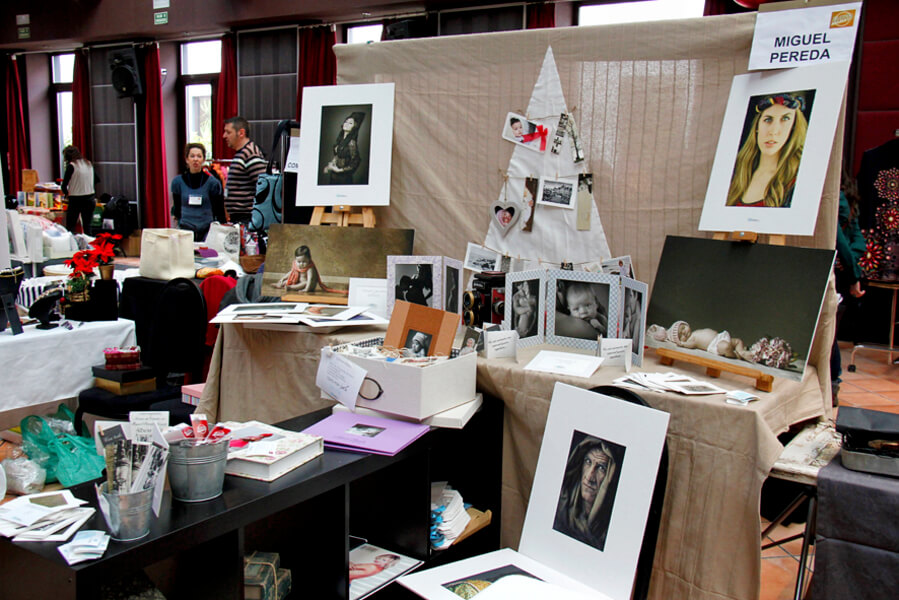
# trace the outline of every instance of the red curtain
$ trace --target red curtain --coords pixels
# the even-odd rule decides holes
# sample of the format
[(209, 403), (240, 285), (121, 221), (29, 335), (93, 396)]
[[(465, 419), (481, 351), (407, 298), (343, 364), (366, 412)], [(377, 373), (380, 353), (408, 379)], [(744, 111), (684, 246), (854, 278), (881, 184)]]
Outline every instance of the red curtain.
[(527, 6), (527, 20), (526, 29), (555, 28), (555, 4), (543, 2), (538, 4), (532, 4)]
[(7, 141), (7, 158), (6, 162), (9, 170), (9, 187), (5, 189), (7, 194), (14, 194), (21, 189), (21, 170), (30, 166), (29, 147), (24, 115), (23, 94), (16, 57), (11, 55), (4, 56), (5, 87), (6, 93), (5, 98), (7, 113), (6, 117)]
[(213, 149), (213, 157), (217, 159), (232, 159), (235, 153), (226, 144), (222, 137), (222, 133), (225, 120), (238, 115), (237, 77), (236, 66), (236, 47), (234, 34), (223, 35), (221, 42), (221, 70), (217, 84), (213, 109)]
[(92, 159), (91, 119), (90, 90), (90, 84), (88, 62), (88, 55), (86, 50), (82, 49), (75, 52), (74, 69), (72, 88), (73, 145), (79, 148), (83, 156)]
[(299, 37), (299, 59), (297, 85), (297, 121), (300, 117), (302, 105), (303, 88), (307, 86), (328, 85), (336, 85), (336, 56), (333, 50), (336, 39), (335, 33), (329, 26), (300, 29)]
[(164, 120), (162, 98), (161, 76), (158, 45), (154, 43), (147, 47), (144, 59), (145, 87), (144, 130), (143, 146), (145, 159), (144, 172), (144, 189), (145, 205), (143, 226), (149, 228), (162, 228), (170, 226), (168, 194), (168, 180), (166, 166)]

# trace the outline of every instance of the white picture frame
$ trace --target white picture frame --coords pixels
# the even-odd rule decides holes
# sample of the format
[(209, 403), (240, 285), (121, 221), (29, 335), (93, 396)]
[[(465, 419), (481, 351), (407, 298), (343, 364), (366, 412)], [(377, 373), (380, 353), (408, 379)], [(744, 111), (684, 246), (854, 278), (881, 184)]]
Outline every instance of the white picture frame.
[[(518, 342), (518, 347), (526, 347), (543, 343), (545, 338), (544, 316), (546, 309), (546, 270), (531, 270), (519, 272), (508, 273), (506, 277), (503, 329), (517, 331), (519, 335)], [(530, 311), (525, 311), (524, 302), (530, 304)]]
[[(303, 94), (298, 179), (295, 206), (389, 206), (393, 128), (395, 83), (390, 83), (304, 87)], [(344, 124), (352, 117), (355, 128), (342, 135)]]
[[(698, 229), (702, 231), (750, 231), (758, 233), (810, 236), (814, 234), (820, 201), (846, 82), (848, 63), (830, 63), (800, 68), (750, 73), (734, 77), (728, 101)], [(804, 145), (809, 151), (803, 152), (797, 172), (785, 189), (782, 201), (790, 205), (777, 207), (728, 205), (728, 196), (737, 166), (738, 152), (745, 143), (752, 146), (749, 136), (755, 136), (753, 125), (757, 106), (767, 97), (782, 98), (787, 94), (801, 98), (803, 118), (807, 112), (807, 132)], [(798, 130), (793, 126), (790, 137)]]
[[(620, 284), (618, 275), (581, 271), (549, 270), (546, 274), (546, 343), (572, 347), (593, 352), (597, 351), (599, 337), (616, 337), (618, 329), (620, 304)], [(602, 309), (606, 312), (606, 323), (602, 324)]]
[(536, 203), (544, 206), (576, 210), (577, 200), (578, 179), (567, 177), (551, 177), (541, 176), (539, 188)]
[(632, 339), (632, 365), (641, 366), (645, 347), (644, 338), (646, 327), (646, 317), (649, 299), (647, 284), (628, 277), (621, 277), (621, 306), (619, 311), (620, 321), (618, 338)]
[(387, 315), (391, 315), (396, 301), (401, 300), (433, 308), (443, 309), (443, 256), (411, 256), (387, 256)]
[(464, 268), (478, 273), (488, 271), (502, 271), (502, 254), (475, 243), (469, 242), (466, 249), (466, 253), (463, 266)]

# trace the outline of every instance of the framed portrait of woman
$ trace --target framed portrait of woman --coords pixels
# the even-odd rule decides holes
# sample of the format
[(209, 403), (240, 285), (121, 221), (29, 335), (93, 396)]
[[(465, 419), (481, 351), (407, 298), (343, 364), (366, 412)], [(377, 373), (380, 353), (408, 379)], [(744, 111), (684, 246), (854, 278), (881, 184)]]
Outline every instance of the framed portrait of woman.
[(813, 235), (844, 91), (847, 71), (845, 63), (833, 63), (774, 72), (754, 73), (736, 76), (732, 84), (699, 226), (702, 231), (749, 231), (766, 234)]
[(394, 103), (394, 83), (306, 87), (303, 92), (298, 180), (296, 195), (296, 206), (387, 206), (389, 201)]

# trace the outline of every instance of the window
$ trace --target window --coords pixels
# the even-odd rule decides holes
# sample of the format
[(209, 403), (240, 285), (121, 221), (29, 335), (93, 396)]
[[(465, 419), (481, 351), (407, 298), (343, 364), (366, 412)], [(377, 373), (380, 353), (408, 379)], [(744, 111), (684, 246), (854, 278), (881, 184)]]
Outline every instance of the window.
[(704, 6), (704, 0), (646, 0), (640, 1), (605, 4), (581, 5), (578, 9), (578, 25), (603, 25), (620, 23), (675, 19), (699, 17), (703, 16)]
[(181, 47), (181, 58), (179, 83), (183, 90), (181, 95), (182, 109), (180, 113), (183, 124), (180, 137), (181, 148), (187, 143), (198, 142), (205, 146), (208, 158), (212, 158), (213, 125), (212, 120), (212, 112), (214, 87), (221, 69), (221, 40), (204, 41), (184, 43)]
[(351, 44), (377, 42), (381, 40), (383, 25), (378, 24), (351, 26), (346, 27), (346, 43)]
[(52, 104), (55, 108), (54, 117), (54, 147), (56, 155), (55, 171), (54, 176), (58, 178), (63, 176), (64, 170), (62, 155), (62, 149), (72, 144), (73, 140), (72, 126), (73, 122), (72, 103), (72, 87), (75, 56), (74, 53), (51, 55), (51, 70), (52, 82), (51, 86)]

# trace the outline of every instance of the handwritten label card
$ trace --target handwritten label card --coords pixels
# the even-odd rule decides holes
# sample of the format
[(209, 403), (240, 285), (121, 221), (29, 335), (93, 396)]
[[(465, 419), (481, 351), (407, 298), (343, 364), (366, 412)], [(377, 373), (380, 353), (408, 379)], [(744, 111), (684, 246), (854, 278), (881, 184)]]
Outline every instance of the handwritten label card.
[(485, 331), (485, 355), (487, 359), (496, 358), (513, 358), (517, 360), (517, 344), (519, 336), (517, 331), (512, 330)]
[(603, 338), (599, 340), (599, 350), (598, 355), (604, 359), (604, 364), (611, 366), (624, 366), (626, 372), (629, 372), (632, 365), (632, 341), (629, 339), (623, 339)]
[(131, 425), (131, 441), (137, 443), (142, 443), (149, 444), (153, 442), (154, 434), (157, 426), (161, 430), (167, 429), (169, 424), (169, 411), (133, 411), (129, 413), (129, 421)]
[(321, 357), (316, 377), (316, 385), (331, 397), (352, 410), (355, 408), (356, 400), (367, 371), (340, 354), (333, 352), (329, 346), (321, 349)]
[(367, 307), (367, 311), (375, 314), (383, 318), (387, 317), (387, 279), (365, 278), (351, 278), (349, 279), (348, 306), (362, 306)]

